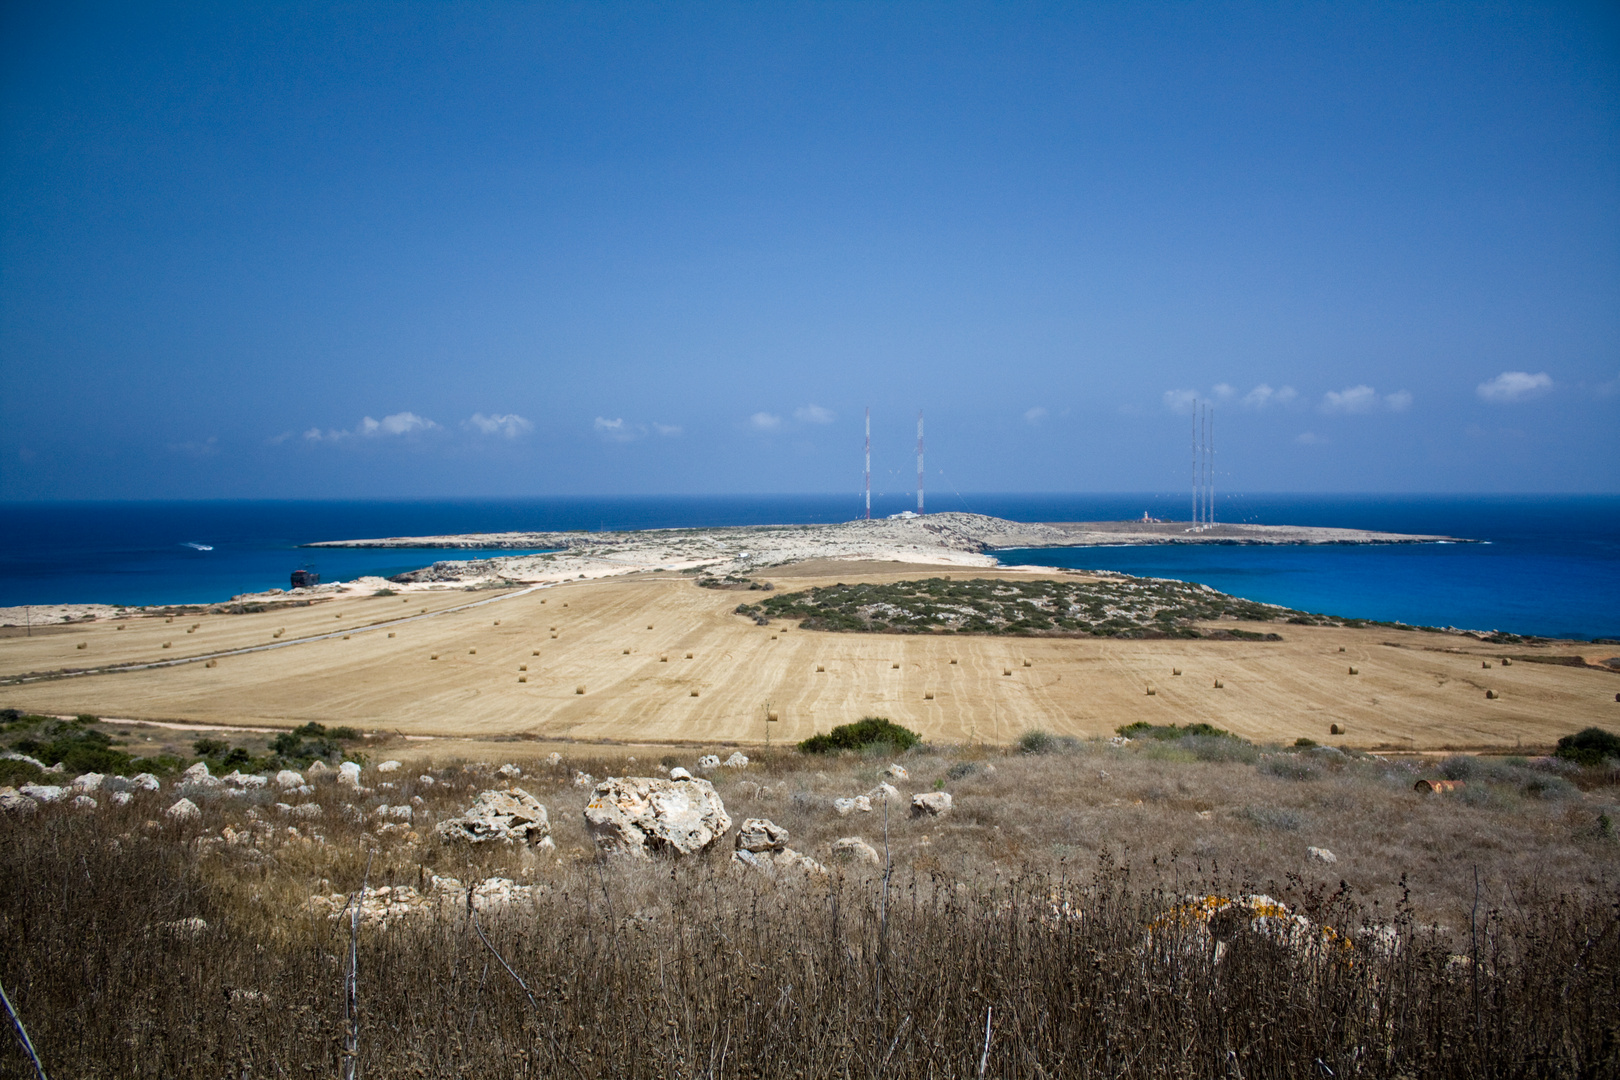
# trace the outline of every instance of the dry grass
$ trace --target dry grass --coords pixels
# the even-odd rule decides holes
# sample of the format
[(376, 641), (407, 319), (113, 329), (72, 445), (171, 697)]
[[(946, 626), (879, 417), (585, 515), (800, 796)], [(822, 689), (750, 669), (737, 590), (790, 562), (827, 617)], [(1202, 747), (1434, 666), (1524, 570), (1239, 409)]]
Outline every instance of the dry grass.
[[(1339, 1076), (1604, 1075), (1620, 1064), (1611, 1005), (1620, 991), (1619, 847), (1599, 816), (1616, 819), (1614, 775), (1592, 771), (1559, 778), (1513, 762), (1454, 761), (1429, 765), (1431, 775), (1469, 772), (1468, 798), (1421, 798), (1411, 792), (1412, 766), (1324, 754), (1260, 753), (1212, 739), (1121, 747), (1045, 742), (1044, 755), (919, 748), (899, 757), (905, 794), (943, 784), (955, 812), (937, 821), (887, 820), (889, 880), (872, 868), (837, 868), (831, 880), (769, 880), (726, 862), (727, 850), (677, 863), (603, 864), (594, 860), (579, 812), (588, 797), (574, 771), (653, 774), (657, 762), (575, 754), (555, 767), (520, 758), (364, 775), (375, 792), (362, 798), (323, 780), (311, 798), (326, 809), (314, 822), (279, 815), (270, 796), (199, 798), (202, 819), (183, 825), (160, 822), (175, 792), (141, 794), (127, 807), (0, 816), (0, 973), (54, 1076), (330, 1075), (337, 1070), (347, 924), (309, 913), (312, 894), (422, 884), (434, 873), (469, 881), (497, 874), (537, 886), (534, 905), (484, 918), (495, 958), (464, 919), (410, 922), (360, 933), (361, 1076), (974, 1076), (992, 1019), (986, 1076), (1304, 1076), (1321, 1063)], [(872, 788), (892, 758), (779, 753), (712, 776), (734, 819), (760, 815), (787, 826), (793, 847), (821, 859), (839, 836), (859, 834), (885, 848), (882, 812), (838, 818), (830, 802)], [(491, 767), (513, 759), (530, 774), (517, 782), (550, 808), (557, 853), (441, 845), (430, 826), (500, 781)], [(1172, 914), (1188, 894), (1266, 892), (1342, 935), (1330, 949), (1298, 947), (1227, 925), (1219, 958), (1196, 922)], [(411, 827), (378, 834), (377, 803), (412, 803)], [(1389, 926), (1399, 947), (1385, 954), (1360, 929)], [(1332, 848), (1341, 860), (1329, 868), (1306, 861), (1308, 845)], [(0, 1051), (0, 1073), (26, 1068), (14, 1043)]]

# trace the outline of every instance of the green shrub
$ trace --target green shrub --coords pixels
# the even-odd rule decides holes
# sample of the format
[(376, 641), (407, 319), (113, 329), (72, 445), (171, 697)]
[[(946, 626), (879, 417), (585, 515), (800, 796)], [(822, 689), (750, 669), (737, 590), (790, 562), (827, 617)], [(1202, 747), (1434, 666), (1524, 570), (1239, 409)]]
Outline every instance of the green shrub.
[(1320, 770), (1317, 766), (1294, 755), (1284, 753), (1269, 755), (1261, 760), (1260, 767), (1262, 772), (1285, 779), (1299, 781), (1316, 780), (1320, 775)]
[(836, 727), (829, 733), (815, 735), (799, 744), (800, 751), (806, 753), (828, 753), (843, 750), (856, 750), (885, 743), (900, 751), (908, 749), (922, 741), (916, 733), (885, 718), (867, 717), (857, 722)]
[(225, 754), (230, 748), (229, 743), (222, 739), (211, 737), (203, 737), (194, 741), (193, 746), (194, 751), (199, 757), (212, 758)]
[(1028, 754), (1045, 754), (1050, 753), (1057, 748), (1057, 740), (1049, 733), (1040, 729), (1033, 729), (1023, 733), (1018, 740), (1018, 745), (1021, 752)]
[(13, 749), (51, 765), (61, 763), (70, 774), (91, 772), (125, 775), (138, 770), (131, 755), (115, 747), (111, 738), (103, 732), (85, 728), (79, 720), (65, 722), (37, 718), (26, 736), (13, 744)]
[(1120, 726), (1116, 730), (1119, 735), (1134, 739), (1144, 738), (1166, 740), (1178, 739), (1188, 736), (1234, 737), (1231, 733), (1204, 722), (1197, 722), (1183, 726), (1173, 724), (1165, 725), (1154, 725), (1144, 721), (1138, 721), (1131, 724)]
[(13, 759), (0, 759), (0, 784), (15, 785), (41, 782), (45, 777), (44, 771), (30, 762)]
[(1590, 727), (1573, 735), (1565, 736), (1558, 741), (1554, 756), (1585, 766), (1600, 766), (1605, 758), (1620, 759), (1620, 737), (1601, 728)]

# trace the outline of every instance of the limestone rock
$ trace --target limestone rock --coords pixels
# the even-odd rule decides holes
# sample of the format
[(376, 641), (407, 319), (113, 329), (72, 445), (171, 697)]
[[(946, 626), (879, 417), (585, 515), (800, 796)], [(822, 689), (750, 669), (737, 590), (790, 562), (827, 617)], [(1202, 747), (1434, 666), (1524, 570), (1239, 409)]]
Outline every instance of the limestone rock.
[(376, 813), (379, 818), (392, 818), (405, 821), (413, 820), (414, 812), (412, 806), (405, 804), (393, 806), (383, 804), (377, 808)]
[(277, 804), (278, 808), (290, 816), (302, 818), (314, 818), (323, 816), (324, 812), (319, 803), (306, 803), (297, 805)]
[(20, 794), (41, 803), (49, 803), (54, 802), (63, 797), (70, 790), (64, 786), (50, 785), (26, 784), (19, 789)]
[(1337, 856), (1330, 850), (1325, 848), (1312, 846), (1307, 849), (1307, 856), (1310, 861), (1325, 864), (1333, 864), (1338, 861)]
[(869, 813), (872, 809), (871, 800), (865, 795), (852, 798), (837, 798), (833, 800), (833, 807), (840, 816), (846, 816), (852, 812)]
[(732, 863), (763, 872), (773, 878), (784, 871), (795, 870), (811, 876), (827, 875), (828, 871), (824, 865), (790, 848), (774, 851), (760, 851), (738, 850), (733, 853)]
[(75, 797), (72, 804), (75, 809), (86, 810), (92, 810), (97, 808), (98, 804), (94, 798), (88, 795), (81, 794)]
[[(473, 805), (460, 817), (440, 822), (436, 829), (445, 840), (462, 840), (474, 843), (496, 840), (529, 844), (537, 844), (550, 833), (547, 810), (531, 795), (519, 787), (508, 790), (487, 790), (479, 794)], [(399, 809), (410, 811), (408, 806)]]
[(160, 789), (161, 784), (157, 777), (150, 773), (140, 773), (129, 779), (133, 788), (140, 790), (155, 791)]
[(573, 786), (578, 787), (593, 787), (595, 783), (594, 778), (591, 774), (585, 773), (580, 771), (576, 771), (572, 781)]
[(897, 763), (892, 763), (885, 770), (885, 774), (894, 780), (905, 781), (909, 779), (908, 771), (902, 766)]
[(720, 759), (715, 755), (704, 755), (699, 758), (698, 765), (699, 769), (708, 770), (720, 767)]
[(831, 851), (834, 858), (842, 861), (875, 865), (881, 865), (881, 859), (876, 849), (860, 837), (845, 837), (832, 842)]
[(743, 821), (736, 839), (736, 846), (738, 850), (757, 853), (762, 852), (782, 851), (786, 848), (789, 837), (788, 830), (767, 819), (757, 818), (750, 818)]
[(510, 779), (514, 779), (522, 776), (522, 768), (512, 763), (508, 763), (502, 765), (497, 771), (499, 775)]
[(203, 761), (199, 761), (182, 772), (182, 778), (189, 780), (194, 780), (205, 777), (211, 776), (207, 763)]
[(330, 771), (329, 767), (322, 761), (316, 760), (307, 767), (306, 772), (309, 776), (315, 776)]
[(278, 786), (283, 789), (294, 789), (304, 785), (304, 777), (296, 771), (283, 769), (276, 774), (275, 781)]
[(562, 759), (560, 753), (556, 752), (551, 752), (545, 760), (547, 765), (554, 767), (560, 765)]
[(952, 807), (952, 798), (950, 794), (942, 791), (917, 794), (913, 796), (911, 804), (911, 817), (939, 817), (949, 813)]
[(640, 777), (609, 778), (598, 784), (584, 812), (587, 827), (601, 851), (648, 858), (654, 851), (688, 855), (708, 847), (731, 827), (731, 822), (717, 793), (708, 781), (693, 779), (679, 781)]
[(243, 774), (238, 770), (233, 770), (233, 772), (221, 778), (222, 782), (234, 787), (246, 790), (260, 789), (268, 785), (269, 778), (263, 775)]
[(900, 791), (888, 783), (882, 783), (867, 793), (866, 798), (874, 805), (887, 802), (898, 803), (901, 799)]
[(722, 763), (725, 767), (732, 768), (745, 768), (749, 763), (749, 758), (739, 751), (733, 753)]
[(120, 791), (112, 794), (111, 799), (114, 806), (124, 806), (129, 804), (133, 799), (132, 794), (126, 791)]
[(103, 774), (91, 772), (78, 776), (73, 782), (72, 786), (76, 789), (84, 791), (93, 791), (98, 789), (105, 778)]
[(390, 773), (401, 769), (401, 763), (396, 760), (389, 760), (381, 763), (376, 767), (378, 772), (383, 773)]
[(694, 779), (689, 771), (682, 767), (675, 767), (670, 770), (668, 778), (672, 781), (685, 781)]
[(200, 817), (200, 809), (189, 798), (181, 798), (164, 812), (167, 816), (176, 821), (194, 820)]
[(350, 761), (340, 763), (339, 770), (339, 782), (358, 787), (361, 773), (361, 766), (357, 763)]
[(21, 793), (14, 787), (7, 786), (0, 789), (0, 811), (6, 811), (22, 813), (30, 813), (37, 809), (39, 803), (34, 799)]

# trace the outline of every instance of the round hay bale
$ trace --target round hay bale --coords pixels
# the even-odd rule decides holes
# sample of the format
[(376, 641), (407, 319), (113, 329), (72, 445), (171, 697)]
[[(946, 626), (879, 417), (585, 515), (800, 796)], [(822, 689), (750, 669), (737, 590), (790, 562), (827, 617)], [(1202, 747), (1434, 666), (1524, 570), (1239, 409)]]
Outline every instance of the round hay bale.
[(531, 651), (531, 656), (539, 656), (541, 652), (537, 649)]
[(205, 662), (205, 668), (213, 668), (217, 666), (217, 660), (212, 659)]
[(1513, 660), (1507, 657), (1503, 657), (1500, 661), (1502, 667), (1512, 666)]
[(1027, 668), (1032, 666), (1032, 660), (1028, 659), (1024, 659), (1022, 666)]
[(687, 652), (685, 655), (685, 659), (689, 659), (689, 660), (694, 658), (694, 654), (691, 652)]
[(527, 664), (521, 664), (518, 670), (521, 672), (527, 672)]
[(925, 692), (924, 696), (924, 700), (930, 701), (935, 699), (934, 691), (930, 690)]
[(1493, 690), (1487, 689), (1485, 696), (1487, 700), (1494, 700), (1498, 698), (1498, 694)]
[(1003, 673), (1004, 676), (1011, 676), (1013, 673), (1011, 668), (1004, 668)]
[(575, 693), (577, 695), (583, 695), (586, 693), (586, 689), (585, 685), (581, 684), (581, 685), (576, 686)]
[(172, 644), (171, 642), (165, 642), (161, 644), (163, 649), (167, 649), (171, 648)]
[(468, 650), (469, 655), (476, 655), (477, 651), (476, 648)]
[(1330, 735), (1339, 735), (1343, 734), (1338, 724), (1330, 724)]
[(439, 654), (431, 654), (429, 659), (435, 661), (439, 658)]
[(1353, 676), (1359, 674), (1359, 670), (1353, 666), (1348, 667), (1348, 674)]
[(659, 659), (660, 662), (668, 662), (668, 654), (660, 654)]
[(948, 662), (952, 665), (957, 665), (959, 661), (955, 658), (953, 658)]
[(395, 637), (395, 632), (388, 632), (387, 637), (391, 639)]
[(527, 681), (526, 676), (520, 675), (517, 680), (520, 683), (526, 683)]
[(623, 649), (623, 655), (630, 655), (632, 651), (628, 648)]
[(1224, 684), (1222, 680), (1217, 677), (1214, 681), (1213, 686), (1215, 689), (1219, 689), (1224, 688)]
[(699, 696), (699, 690), (694, 688), (690, 692), (690, 696), (695, 698)]
[(81, 642), (76, 645), (76, 649), (83, 650), (87, 648), (87, 642)]
[(891, 670), (898, 669), (901, 665), (897, 662), (891, 664)]
[(817, 664), (815, 667), (815, 671), (818, 673), (825, 673), (825, 666), (821, 664)]
[(775, 722), (779, 721), (779, 713), (775, 710), (769, 710), (767, 713), (767, 719), (770, 721)]
[(1180, 668), (1172, 668), (1172, 676), (1180, 676), (1182, 673)]
[(1481, 666), (1482, 669), (1489, 669), (1493, 665), (1488, 661), (1482, 661)]
[(1156, 687), (1150, 683), (1146, 685), (1145, 691), (1147, 696), (1156, 696)]

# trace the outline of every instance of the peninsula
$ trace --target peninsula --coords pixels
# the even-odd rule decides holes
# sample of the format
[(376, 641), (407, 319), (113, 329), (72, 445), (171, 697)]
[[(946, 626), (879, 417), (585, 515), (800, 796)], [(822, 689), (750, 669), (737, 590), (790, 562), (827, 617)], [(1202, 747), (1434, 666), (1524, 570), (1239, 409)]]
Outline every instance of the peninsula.
[(545, 553), (441, 563), (400, 576), (401, 583), (507, 581), (539, 582), (598, 578), (636, 572), (701, 570), (723, 576), (820, 559), (987, 568), (998, 565), (992, 553), (999, 549), (1170, 544), (1295, 545), (1466, 542), (1453, 537), (1388, 533), (1352, 529), (1220, 523), (1194, 532), (1186, 522), (1125, 521), (1119, 522), (1027, 523), (974, 514), (955, 512), (839, 523), (644, 530), (618, 532), (519, 532), (325, 541), (307, 547), (383, 548), (554, 549)]

